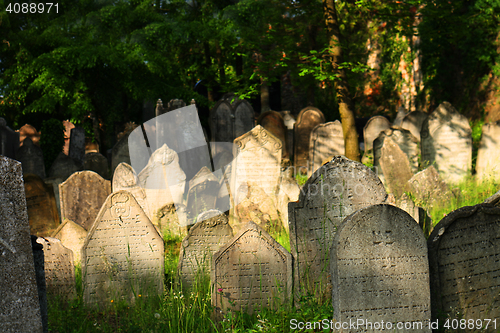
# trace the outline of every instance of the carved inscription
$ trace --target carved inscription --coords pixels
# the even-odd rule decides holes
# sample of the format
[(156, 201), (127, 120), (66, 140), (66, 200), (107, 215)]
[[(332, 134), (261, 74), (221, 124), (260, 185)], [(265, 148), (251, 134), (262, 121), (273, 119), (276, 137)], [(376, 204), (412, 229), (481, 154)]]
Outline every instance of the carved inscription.
[(330, 255), (333, 292), (334, 319), (341, 322), (355, 321), (361, 319), (372, 322), (421, 322), (423, 327), (413, 332), (430, 332), (429, 323), (431, 317), (430, 308), (429, 274), (426, 241), (421, 229), (407, 213), (392, 205), (379, 204), (361, 209), (347, 218), (339, 229), (335, 237)]

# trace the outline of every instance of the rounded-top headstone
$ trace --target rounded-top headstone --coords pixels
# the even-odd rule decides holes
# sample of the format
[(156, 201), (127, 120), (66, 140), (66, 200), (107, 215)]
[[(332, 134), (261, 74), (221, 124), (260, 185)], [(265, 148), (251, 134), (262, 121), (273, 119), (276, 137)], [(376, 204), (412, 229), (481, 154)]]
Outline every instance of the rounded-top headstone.
[(298, 171), (305, 167), (305, 174), (307, 171), (307, 167), (309, 155), (309, 143), (311, 131), (319, 124), (325, 122), (324, 114), (317, 108), (309, 106), (301, 110), (294, 125), (294, 164)]

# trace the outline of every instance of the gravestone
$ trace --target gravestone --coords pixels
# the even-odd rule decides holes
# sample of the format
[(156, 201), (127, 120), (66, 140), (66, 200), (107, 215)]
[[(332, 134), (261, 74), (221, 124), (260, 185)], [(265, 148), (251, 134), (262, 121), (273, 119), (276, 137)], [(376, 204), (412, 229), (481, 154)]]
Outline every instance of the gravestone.
[(500, 122), (492, 123), (484, 124), (482, 128), (482, 133), (481, 142), (477, 153), (476, 170), (476, 178), (483, 180), (496, 180), (500, 179)]
[(58, 215), (61, 216), (60, 203), (59, 188), (59, 184), (63, 182), (65, 180), (61, 178), (44, 178), (44, 183), (51, 188), (54, 194), (55, 199), (57, 208)]
[(17, 133), (8, 127), (4, 118), (0, 118), (0, 155), (2, 155), (14, 159), (16, 158), (17, 149), (19, 148), (19, 133)]
[(93, 171), (95, 172), (105, 179), (109, 179), (108, 165), (108, 161), (106, 157), (98, 152), (90, 152), (85, 154), (84, 159), (83, 165), (83, 169)]
[(486, 199), (485, 199), (483, 203), (485, 203), (499, 207), (500, 205), (500, 191), (499, 191), (494, 194)]
[(277, 200), (277, 206), (281, 221), (284, 228), (289, 234), (288, 203), (292, 201), (294, 202), (298, 200), (300, 192), (300, 187), (294, 177), (294, 171), (292, 166), (288, 167), (281, 173), (279, 185), (279, 190)]
[(273, 111), (268, 111), (261, 114), (258, 119), (257, 123), (268, 131), (281, 141), (282, 145), (282, 158), (288, 158), (288, 152), (286, 148), (286, 128), (279, 112)]
[(59, 185), (61, 212), (61, 219), (68, 219), (80, 225), (86, 230), (90, 230), (100, 209), (106, 198), (111, 192), (111, 186), (110, 181), (104, 179), (96, 173), (91, 171), (81, 171), (73, 174), (64, 182)]
[(294, 263), (294, 276), (296, 296), (303, 295), (309, 292), (319, 298), (327, 298), (331, 287), (329, 279), (328, 255), (336, 230), (341, 224), (345, 217), (364, 207), (385, 202), (387, 195), (384, 188), (378, 177), (367, 167), (360, 163), (352, 161), (343, 156), (335, 156), (332, 160), (319, 168), (302, 187), (298, 202), (289, 202), (289, 212), (290, 242)]
[(215, 210), (209, 210), (198, 215), (196, 224), (190, 229), (188, 234), (181, 243), (181, 247), (178, 266), (178, 271), (181, 281), (183, 289), (189, 289), (202, 279), (210, 276), (210, 271), (212, 255), (233, 238), (233, 229), (229, 226), (228, 219), (221, 211)]
[(317, 108), (309, 106), (301, 110), (297, 118), (297, 120), (294, 126), (294, 165), (297, 172), (307, 173), (308, 166), (310, 134), (313, 129), (318, 125), (325, 122), (325, 118), (322, 112)]
[(289, 252), (278, 243), (265, 231), (250, 221), (246, 226), (225, 245), (213, 255), (211, 271), (212, 297), (212, 304), (217, 315), (224, 314), (228, 308), (234, 311), (247, 311), (251, 313), (262, 307), (269, 307), (275, 309), (281, 307), (290, 300), (292, 289), (292, 257)]
[(63, 246), (60, 240), (52, 237), (39, 237), (36, 242), (43, 245), (45, 275), (47, 291), (47, 294), (58, 295), (67, 300), (73, 299), (76, 295), (75, 272), (74, 266), (73, 251)]
[[(379, 327), (361, 326), (354, 330), (345, 330), (345, 332), (373, 332), (385, 329), (392, 331), (396, 329), (396, 322), (408, 322), (420, 324), (422, 326), (407, 330), (413, 332), (432, 332), (429, 326), (431, 315), (429, 283), (429, 268), (426, 241), (422, 231), (412, 217), (402, 210), (392, 205), (380, 204), (360, 209), (345, 219), (338, 229), (334, 239), (330, 254), (330, 265), (333, 289), (334, 322), (355, 322), (361, 319), (366, 322), (377, 323)], [(383, 321), (386, 325), (380, 326)]]
[(400, 106), (399, 108), (398, 106), (398, 112), (394, 121), (393, 122), (393, 126), (400, 127), (403, 121), (403, 120), (407, 114), (406, 110), (404, 107)]
[(124, 190), (109, 195), (104, 203), (94, 224), (88, 234), (82, 249), (82, 277), (84, 289), (83, 302), (88, 306), (95, 306), (106, 307), (112, 305), (111, 301), (117, 302), (124, 301), (132, 305), (135, 301), (136, 295), (157, 297), (163, 293), (164, 264), (164, 241), (132, 195)]
[(452, 198), (453, 195), (444, 181), (443, 182), (433, 165), (414, 175), (408, 182), (408, 187), (409, 191), (419, 204), (425, 205), (427, 209), (434, 206), (441, 206)]
[(126, 163), (130, 165), (131, 164), (128, 144), (128, 140), (130, 133), (129, 133), (125, 135), (113, 146), (112, 150), (111, 161), (111, 171), (113, 175), (115, 173), (114, 172), (117, 166), (121, 163)]
[(234, 114), (235, 118), (234, 129), (234, 133), (235, 139), (246, 133), (250, 131), (255, 125), (255, 113), (252, 107), (248, 101), (244, 100), (240, 100), (234, 104)]
[(65, 180), (74, 173), (78, 171), (79, 169), (78, 165), (76, 164), (74, 160), (62, 152), (56, 157), (56, 158), (50, 168), (48, 174), (50, 178), (61, 178)]
[(68, 156), (75, 160), (78, 166), (83, 166), (85, 154), (85, 130), (81, 127), (76, 127), (71, 130), (70, 137), (69, 152)]
[(189, 188), (187, 198), (187, 207), (188, 219), (194, 219), (202, 212), (216, 208), (216, 202), (219, 190), (219, 181), (215, 175), (206, 167), (203, 167), (193, 178), (189, 183)]
[(448, 102), (443, 102), (438, 107), (423, 123), (421, 133), (421, 142), (422, 160), (424, 165), (434, 165), (442, 178), (447, 182), (457, 182), (463, 179), (466, 175), (470, 173), (472, 165), (472, 148), (471, 129), (468, 121), (466, 117), (458, 113), (454, 107)]
[(9, 333), (30, 332), (43, 333), (41, 314), (36, 285), (33, 253), (32, 249), (23, 183), (21, 163), (0, 155), (0, 205), (0, 247), (1, 251), (0, 264), (1, 279), (0, 292), (2, 299), (0, 303), (0, 320), (2, 332)]
[(16, 154), (17, 160), (21, 162), (23, 170), (23, 174), (32, 173), (30, 174), (35, 174), (42, 178), (46, 178), (45, 168), (42, 151), (40, 147), (36, 146), (32, 141), (30, 137), (25, 137), (23, 144), (18, 150)]
[(292, 116), (290, 111), (283, 111), (279, 112), (281, 113), (285, 127), (286, 127), (286, 144), (285, 144), (288, 154), (288, 158), (293, 161), (293, 149), (294, 145), (293, 144), (294, 140), (293, 135), (293, 131), (294, 125), (296, 121), (293, 116)]
[(71, 250), (73, 254), (73, 262), (76, 267), (81, 261), (81, 250), (88, 232), (84, 228), (72, 221), (65, 218), (62, 223), (53, 233), (52, 237), (60, 240), (62, 245), (67, 248)]
[(318, 125), (312, 130), (310, 139), (309, 150), (309, 169), (308, 176), (310, 177), (322, 164), (325, 159), (330, 159), (334, 156), (339, 155), (344, 155), (345, 151), (343, 133), (342, 124), (337, 119), (336, 121)]
[(170, 111), (181, 108), (186, 106), (186, 103), (181, 99), (172, 99), (168, 102), (167, 107), (167, 112)]
[(34, 144), (38, 146), (39, 146), (40, 136), (40, 134), (33, 125), (26, 124), (20, 128), (18, 132), (19, 132), (19, 140), (20, 146), (23, 146), (23, 141), (24, 143), (25, 138), (29, 137)]
[(373, 143), (377, 138), (381, 132), (385, 130), (390, 128), (390, 122), (385, 117), (381, 116), (375, 116), (370, 118), (366, 124), (363, 130), (364, 142), (365, 151), (365, 155), (373, 155)]
[(38, 237), (31, 234), (31, 244), (33, 255), (35, 274), (37, 289), (39, 303), (40, 307), (42, 323), (43, 331), (44, 333), (48, 333), (48, 312), (47, 297), (47, 293), (44, 264), (44, 257), (43, 246), (37, 242)]
[(112, 184), (112, 192), (117, 192), (123, 190), (125, 190), (132, 194), (139, 204), (143, 210), (153, 223), (153, 216), (149, 212), (149, 206), (147, 202), (146, 195), (143, 188), (138, 185), (138, 178), (133, 168), (129, 164), (122, 162), (116, 167), (113, 175)]
[[(30, 227), (30, 234), (43, 237), (51, 235), (59, 226), (59, 216), (53, 190), (50, 186), (46, 185), (41, 178), (33, 174), (26, 174), (24, 177), (24, 185), (29, 223)], [(28, 137), (26, 140), (30, 140)]]
[(63, 153), (68, 156), (69, 155), (70, 135), (73, 128), (75, 128), (75, 125), (67, 120), (65, 120), (63, 121), (63, 125), (65, 128), (64, 133), (64, 137), (65, 143), (63, 147)]
[(381, 155), (381, 149), (383, 146), (386, 138), (390, 138), (394, 143), (398, 145), (401, 150), (407, 157), (412, 173), (418, 172), (419, 157), (420, 151), (418, 141), (409, 131), (399, 128), (392, 128), (384, 130), (380, 133), (378, 137), (374, 140), (373, 145), (374, 164), (373, 164), (375, 168), (380, 168), (379, 162)]
[(412, 135), (420, 142), (421, 139), (420, 134), (424, 120), (429, 116), (426, 112), (418, 111), (413, 111), (406, 115), (403, 120), (400, 126), (404, 129), (409, 130)]
[(378, 150), (378, 138), (375, 144), (375, 166), (379, 172), (379, 177), (384, 183), (388, 189), (388, 193), (392, 193), (397, 198), (401, 197), (402, 194), (407, 191), (407, 183), (413, 175), (407, 156), (395, 142), (389, 137), (385, 137), (383, 141), (382, 147)]
[(211, 142), (232, 142), (234, 139), (234, 111), (231, 105), (226, 100), (221, 100), (210, 110), (210, 114), (209, 123), (211, 135)]
[[(500, 269), (500, 223), (500, 208), (482, 204), (471, 207), (462, 207), (445, 216), (435, 227), (428, 240), (431, 286), (432, 314), (434, 319), (444, 315), (451, 319), (482, 320), (485, 325), (485, 319), (500, 319), (500, 277), (498, 273)], [(493, 331), (491, 324), (487, 331)]]

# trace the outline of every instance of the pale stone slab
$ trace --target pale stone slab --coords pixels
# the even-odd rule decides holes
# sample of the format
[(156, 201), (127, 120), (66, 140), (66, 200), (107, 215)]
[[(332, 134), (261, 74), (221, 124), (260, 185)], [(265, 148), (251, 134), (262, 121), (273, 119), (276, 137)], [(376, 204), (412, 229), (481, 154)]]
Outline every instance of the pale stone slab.
[(429, 116), (426, 112), (418, 111), (413, 111), (406, 115), (403, 120), (400, 126), (404, 129), (409, 130), (414, 137), (420, 142), (421, 139), (420, 134), (424, 120)]
[(255, 113), (253, 108), (247, 100), (240, 100), (234, 103), (234, 114), (235, 118), (234, 129), (234, 134), (235, 138), (239, 137), (244, 134), (250, 131), (255, 125)]
[(368, 168), (360, 163), (352, 161), (342, 156), (336, 156), (329, 162), (318, 169), (303, 186), (298, 201), (289, 203), (289, 219), (291, 251), (294, 259), (294, 280), (296, 297), (310, 293), (325, 299), (329, 296), (331, 287), (329, 277), (328, 256), (335, 232), (345, 217), (357, 210), (364, 207), (385, 202), (387, 195), (383, 185), (375, 174)]
[(21, 163), (0, 155), (0, 255), (0, 292), (1, 296), (0, 305), (0, 320), (2, 332), (8, 333), (31, 332), (42, 333), (43, 329), (35, 275), (34, 263), (23, 182)]
[(286, 128), (282, 117), (280, 113), (275, 111), (268, 111), (261, 114), (258, 119), (257, 123), (268, 131), (281, 141), (282, 145), (282, 158), (288, 158), (288, 152), (286, 144), (287, 143), (286, 138)]
[(418, 172), (420, 150), (418, 140), (407, 130), (399, 128), (391, 128), (385, 130), (380, 133), (378, 137), (374, 140), (373, 144), (374, 164), (373, 164), (375, 168), (380, 168), (381, 149), (384, 145), (385, 138), (390, 138), (394, 143), (398, 145), (401, 150), (407, 157), (412, 174)]
[(310, 177), (323, 163), (326, 159), (330, 160), (333, 156), (345, 154), (345, 151), (342, 124), (337, 119), (336, 121), (317, 125), (311, 132), (309, 148), (309, 171), (308, 176)]
[(278, 191), (277, 206), (278, 210), (282, 224), (286, 231), (289, 233), (288, 203), (298, 201), (300, 192), (300, 187), (294, 177), (294, 172), (293, 167), (289, 167), (282, 172), (280, 179), (279, 192)]
[[(435, 227), (428, 240), (430, 270), (431, 278), (431, 295), (433, 314), (433, 319), (443, 313), (452, 318), (471, 320), (500, 318), (500, 277), (498, 273), (500, 269), (500, 208), (487, 205), (477, 205), (472, 207), (462, 207), (444, 217)], [(492, 331), (491, 326), (487, 331)]]
[(181, 281), (183, 289), (188, 289), (195, 285), (197, 281), (210, 277), (210, 271), (212, 255), (233, 238), (233, 232), (228, 222), (228, 218), (221, 211), (215, 210), (209, 210), (200, 214), (197, 218), (197, 223), (190, 229), (188, 234), (182, 241), (178, 266), (178, 271)]
[(46, 185), (39, 176), (32, 174), (26, 174), (24, 177), (24, 184), (29, 223), (30, 225), (30, 233), (37, 236), (49, 236), (59, 227), (59, 217), (53, 189)]
[(453, 194), (449, 189), (447, 185), (440, 177), (433, 165), (414, 175), (408, 182), (408, 187), (409, 191), (413, 196), (418, 204), (424, 206), (428, 209), (434, 206), (441, 206), (452, 198)]
[(454, 107), (448, 102), (444, 102), (423, 122), (421, 133), (421, 142), (422, 160), (424, 164), (430, 165), (434, 165), (442, 178), (448, 182), (459, 182), (470, 173), (472, 165), (472, 146), (471, 129), (468, 121), (466, 117), (458, 113)]
[(137, 201), (148, 217), (153, 221), (153, 216), (149, 212), (149, 206), (147, 202), (146, 195), (143, 188), (138, 185), (138, 178), (135, 171), (132, 166), (124, 162), (122, 162), (116, 167), (113, 175), (112, 184), (112, 192), (117, 192), (123, 190), (125, 190), (131, 193)]
[(73, 174), (64, 182), (59, 185), (61, 213), (61, 219), (65, 218), (71, 220), (80, 225), (87, 230), (91, 228), (98, 213), (107, 196), (111, 193), (111, 185), (110, 181), (104, 179), (96, 173), (92, 171), (81, 171)]
[(407, 191), (407, 183), (413, 175), (407, 155), (401, 150), (400, 146), (393, 141), (389, 135), (383, 139), (382, 147), (378, 150), (378, 139), (376, 140), (375, 147), (375, 162), (376, 170), (380, 172), (379, 177), (384, 183), (388, 189), (388, 192), (393, 194), (397, 198), (401, 197), (404, 192)]
[(325, 118), (322, 112), (317, 108), (308, 106), (300, 111), (294, 126), (294, 165), (297, 171), (307, 173), (308, 165), (310, 136), (313, 129), (318, 125), (325, 122)]
[(482, 133), (481, 142), (478, 150), (476, 166), (476, 177), (480, 180), (496, 180), (500, 179), (500, 122), (492, 123), (484, 124), (482, 128)]
[(380, 133), (385, 130), (390, 128), (390, 122), (385, 117), (381, 116), (375, 116), (370, 118), (366, 124), (363, 130), (364, 140), (365, 154), (372, 155), (373, 153), (373, 143)]
[[(341, 322), (356, 321), (361, 318), (369, 322), (376, 323), (417, 322), (423, 325), (417, 329), (404, 330), (412, 332), (431, 332), (429, 325), (431, 315), (429, 281), (429, 268), (426, 241), (422, 231), (412, 217), (402, 210), (392, 205), (380, 204), (360, 209), (345, 219), (338, 229), (333, 242), (330, 255), (330, 266), (332, 278), (333, 292), (334, 321)], [(367, 327), (358, 327), (358, 329), (348, 329), (343, 332), (377, 332), (381, 330)], [(396, 330), (396, 324), (390, 330)]]
[(209, 124), (211, 133), (211, 142), (231, 142), (235, 139), (234, 132), (234, 110), (229, 102), (221, 99), (214, 107), (210, 112)]
[(17, 161), (21, 161), (24, 175), (29, 173), (38, 175), (42, 179), (46, 177), (43, 155), (41, 148), (33, 143), (30, 137), (26, 137), (23, 142), (23, 144), (18, 150), (16, 154)]
[(278, 243), (264, 230), (250, 221), (237, 235), (213, 255), (211, 274), (212, 305), (217, 315), (224, 314), (227, 310), (246, 311), (250, 313), (257, 311), (262, 307), (278, 308), (290, 300), (292, 289), (292, 255)]
[(82, 250), (82, 271), (84, 290), (84, 302), (89, 306), (96, 306), (105, 307), (111, 305), (111, 301), (118, 302), (123, 300), (130, 304), (134, 303), (136, 295), (148, 296), (155, 296), (163, 294), (164, 256), (164, 249), (163, 240), (155, 228), (132, 195), (124, 190), (109, 195), (102, 207), (94, 224), (88, 234)]
[(59, 228), (53, 233), (52, 237), (60, 240), (63, 246), (69, 249), (73, 252), (73, 262), (76, 267), (81, 261), (81, 252), (85, 239), (87, 235), (87, 232), (84, 228), (72, 221), (65, 218)]
[(63, 246), (60, 240), (52, 237), (38, 237), (37, 242), (43, 245), (45, 275), (47, 291), (48, 294), (59, 295), (65, 299), (73, 299), (76, 295), (76, 289), (73, 251)]
[(187, 198), (187, 207), (188, 219), (194, 219), (204, 211), (215, 209), (220, 186), (217, 177), (206, 167), (202, 167), (201, 169), (193, 178), (189, 183), (189, 188)]

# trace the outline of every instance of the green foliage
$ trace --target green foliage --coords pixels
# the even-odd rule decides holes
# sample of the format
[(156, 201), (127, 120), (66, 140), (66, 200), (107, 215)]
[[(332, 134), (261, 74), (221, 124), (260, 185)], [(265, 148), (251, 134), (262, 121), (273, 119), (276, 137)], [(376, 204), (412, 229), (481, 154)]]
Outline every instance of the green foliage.
[(56, 119), (50, 119), (42, 123), (41, 131), (40, 146), (43, 152), (44, 156), (44, 161), (46, 172), (48, 172), (50, 167), (59, 154), (62, 152), (64, 144), (64, 132), (65, 128), (61, 121)]

